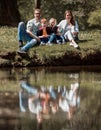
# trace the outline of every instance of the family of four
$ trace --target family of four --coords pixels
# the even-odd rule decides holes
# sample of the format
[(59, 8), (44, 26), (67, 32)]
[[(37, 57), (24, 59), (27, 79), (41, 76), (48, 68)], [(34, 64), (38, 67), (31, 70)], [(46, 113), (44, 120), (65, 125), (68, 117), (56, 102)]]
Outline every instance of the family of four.
[[(78, 40), (78, 35), (79, 29), (77, 21), (74, 20), (72, 13), (70, 10), (66, 10), (65, 13), (65, 19), (59, 22), (61, 23), (57, 24), (57, 22), (55, 18), (51, 18), (48, 23), (47, 19), (43, 18), (42, 20), (40, 17), (40, 13), (41, 15), (40, 9), (35, 9), (34, 12), (34, 18), (28, 21), (27, 26), (26, 26), (24, 22), (20, 22), (18, 26), (18, 34), (19, 46), (19, 50), (18, 52), (22, 53), (26, 53), (29, 49), (37, 45), (44, 45), (44, 44), (48, 45), (52, 45), (53, 43), (62, 44), (68, 42), (66, 41), (70, 41), (70, 46), (72, 46), (76, 48), (79, 48), (78, 44), (76, 42), (77, 38)], [(26, 43), (27, 44), (23, 44), (24, 40)]]

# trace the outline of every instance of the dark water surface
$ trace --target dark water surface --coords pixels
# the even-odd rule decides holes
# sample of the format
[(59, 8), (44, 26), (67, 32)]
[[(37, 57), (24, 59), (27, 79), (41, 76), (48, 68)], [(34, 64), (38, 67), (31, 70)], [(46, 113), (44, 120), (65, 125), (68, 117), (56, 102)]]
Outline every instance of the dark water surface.
[(0, 130), (101, 130), (101, 66), (88, 66), (78, 67), (58, 67), (50, 68), (52, 67), (46, 68), (33, 68), (25, 69), (27, 68), (13, 69), (1, 69), (0, 72)]

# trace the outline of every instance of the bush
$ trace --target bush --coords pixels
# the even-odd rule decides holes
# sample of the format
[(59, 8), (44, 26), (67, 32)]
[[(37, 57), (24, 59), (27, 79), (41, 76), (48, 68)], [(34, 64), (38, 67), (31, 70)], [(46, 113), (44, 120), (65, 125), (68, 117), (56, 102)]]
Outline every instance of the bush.
[(98, 10), (91, 12), (89, 16), (88, 21), (87, 21), (90, 27), (101, 27), (101, 10)]

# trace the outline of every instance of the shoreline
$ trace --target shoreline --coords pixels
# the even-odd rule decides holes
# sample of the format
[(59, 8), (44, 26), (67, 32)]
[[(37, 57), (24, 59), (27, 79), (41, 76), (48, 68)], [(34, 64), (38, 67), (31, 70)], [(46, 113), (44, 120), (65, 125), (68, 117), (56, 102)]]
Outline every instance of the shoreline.
[(57, 57), (57, 55), (50, 55), (50, 57), (42, 56), (41, 55), (41, 59), (37, 51), (36, 53), (34, 53), (31, 57), (28, 53), (26, 54), (19, 54), (16, 52), (9, 52), (1, 53), (0, 56), (0, 67), (41, 67), (46, 66), (44, 67), (51, 66), (77, 66), (81, 65), (79, 66), (88, 65), (101, 65), (101, 50), (97, 49), (81, 49), (83, 50), (78, 50), (76, 51), (70, 50), (70, 52), (66, 51), (61, 55)]

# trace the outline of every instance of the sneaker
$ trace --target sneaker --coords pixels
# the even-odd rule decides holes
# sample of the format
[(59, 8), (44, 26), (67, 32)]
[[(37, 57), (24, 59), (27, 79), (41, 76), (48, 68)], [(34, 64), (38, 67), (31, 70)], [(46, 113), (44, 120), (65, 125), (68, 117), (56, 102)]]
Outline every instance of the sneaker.
[(18, 42), (20, 49), (23, 45), (23, 41), (20, 40), (19, 43)]
[(62, 44), (60, 40), (57, 40), (57, 44)]
[(21, 50), (16, 51), (21, 54), (26, 54), (28, 52)]
[(75, 45), (71, 42), (70, 41), (70, 46), (74, 46)]
[(76, 48), (78, 48), (78, 44), (75, 43), (74, 46)]
[(72, 47), (77, 48), (79, 47), (77, 43), (74, 43), (70, 42), (70, 46), (74, 46)]
[(46, 45), (52, 46), (52, 43), (46, 43)]
[(66, 42), (64, 41), (62, 41), (62, 44), (66, 44)]
[(41, 42), (40, 45), (45, 45), (45, 43), (43, 42)]

